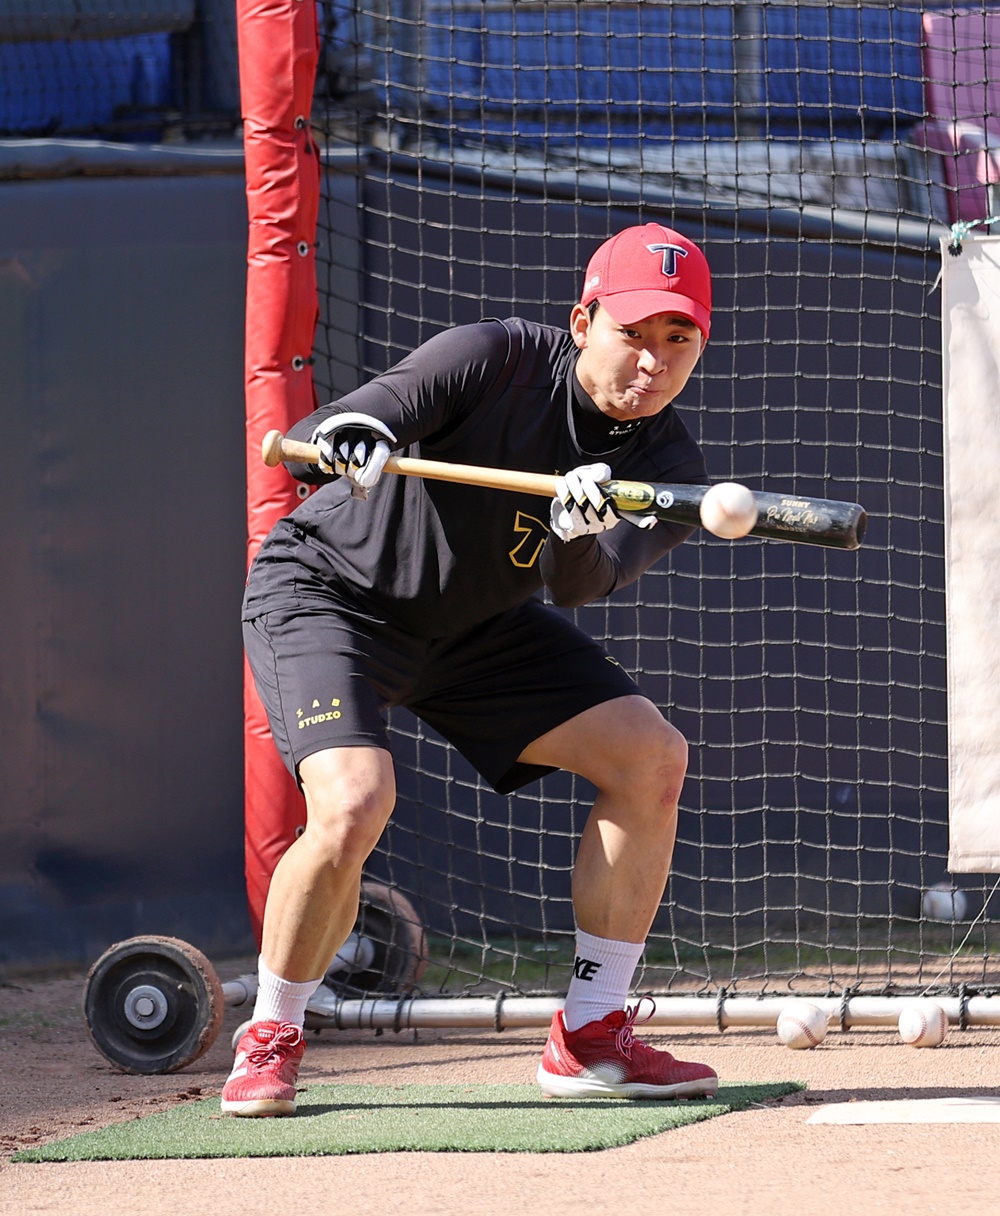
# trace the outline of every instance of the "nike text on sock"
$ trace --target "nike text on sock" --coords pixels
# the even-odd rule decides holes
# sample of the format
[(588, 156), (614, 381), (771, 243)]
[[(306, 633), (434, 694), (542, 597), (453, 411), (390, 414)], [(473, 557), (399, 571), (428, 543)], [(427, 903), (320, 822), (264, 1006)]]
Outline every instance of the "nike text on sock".
[(579, 930), (576, 937), (576, 952), (574, 966), (563, 1014), (567, 1030), (572, 1031), (592, 1021), (600, 1020), (614, 1010), (623, 1008), (645, 944), (596, 937)]

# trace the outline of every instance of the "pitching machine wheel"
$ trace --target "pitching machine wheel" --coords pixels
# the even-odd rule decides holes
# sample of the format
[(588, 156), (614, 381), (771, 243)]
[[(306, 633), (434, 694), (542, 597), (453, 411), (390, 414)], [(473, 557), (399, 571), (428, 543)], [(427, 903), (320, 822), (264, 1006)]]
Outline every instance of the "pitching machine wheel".
[(176, 1071), (195, 1061), (211, 1047), (220, 1032), (224, 1014), (224, 1000), (221, 985), (212, 965), (200, 951), (183, 941), (169, 936), (133, 937), (110, 947), (90, 968), (84, 994), (84, 1011), (89, 1033), (99, 1052), (121, 1071), (136, 1074), (158, 1074)]
[(426, 966), (426, 933), (412, 904), (399, 892), (379, 883), (365, 880), (362, 884), (359, 913), (349, 944), (334, 960), (324, 980), (326, 985), (342, 997), (353, 998), (374, 994), (395, 994), (409, 990), (417, 983)]

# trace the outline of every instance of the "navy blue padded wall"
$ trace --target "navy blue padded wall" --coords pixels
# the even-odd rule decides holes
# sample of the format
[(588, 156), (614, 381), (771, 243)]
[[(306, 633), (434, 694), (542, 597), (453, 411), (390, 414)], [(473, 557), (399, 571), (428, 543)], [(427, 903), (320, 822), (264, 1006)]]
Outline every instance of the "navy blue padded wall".
[(243, 396), (246, 206), (242, 172), (196, 177), (86, 177), (5, 183), (0, 192), (0, 424), (17, 452), (0, 479), (5, 586), (17, 591), (0, 597), (0, 968), (92, 960), (112, 942), (136, 933), (173, 933), (213, 953), (251, 942), (243, 881), (242, 648), (238, 617), (245, 571), (245, 425)]

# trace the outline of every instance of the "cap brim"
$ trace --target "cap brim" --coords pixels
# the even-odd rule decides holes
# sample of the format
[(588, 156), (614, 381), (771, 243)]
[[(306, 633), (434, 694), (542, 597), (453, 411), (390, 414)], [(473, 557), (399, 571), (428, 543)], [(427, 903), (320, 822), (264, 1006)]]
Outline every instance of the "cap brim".
[(711, 311), (686, 296), (670, 292), (646, 290), (623, 292), (596, 296), (600, 303), (618, 324), (629, 325), (655, 315), (670, 313), (682, 316), (694, 323), (707, 339), (710, 334)]

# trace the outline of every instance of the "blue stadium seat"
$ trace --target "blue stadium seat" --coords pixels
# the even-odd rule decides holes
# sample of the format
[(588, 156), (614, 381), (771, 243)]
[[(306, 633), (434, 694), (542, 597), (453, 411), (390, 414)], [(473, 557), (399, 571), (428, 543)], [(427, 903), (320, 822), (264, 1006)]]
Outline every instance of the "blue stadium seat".
[(923, 83), (921, 14), (919, 9), (824, 7), (781, 5), (764, 8), (764, 93), (769, 132), (817, 138), (860, 138), (892, 133), (896, 126), (909, 126), (923, 116)]
[(0, 43), (0, 132), (11, 135), (85, 133), (109, 125), (119, 106), (164, 107), (171, 103), (170, 34), (147, 34), (128, 37), (90, 40)]
[(527, 134), (579, 133), (598, 139), (638, 140), (640, 106), (643, 132), (648, 135), (660, 125), (665, 132), (685, 128), (699, 136), (709, 125), (732, 127), (734, 94), (732, 13), (727, 9), (660, 6), (619, 9), (611, 19), (607, 8), (582, 6), (574, 9), (483, 9), (455, 13), (455, 24), (430, 27), (423, 51), (425, 102), (451, 115), (459, 129)]
[[(508, 9), (486, 7), (448, 12), (448, 21), (428, 30), (422, 47), (423, 99), (459, 130), (523, 136), (577, 132), (588, 137), (635, 143), (641, 134), (687, 138), (733, 134), (736, 83), (732, 10), (725, 6), (622, 6), (613, 12), (600, 5), (546, 10), (513, 6)], [(812, 139), (883, 137), (920, 120), (923, 112), (920, 9), (765, 5), (761, 73), (762, 134)]]

